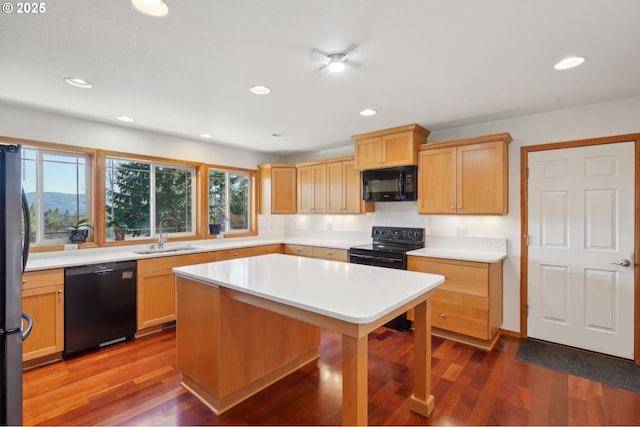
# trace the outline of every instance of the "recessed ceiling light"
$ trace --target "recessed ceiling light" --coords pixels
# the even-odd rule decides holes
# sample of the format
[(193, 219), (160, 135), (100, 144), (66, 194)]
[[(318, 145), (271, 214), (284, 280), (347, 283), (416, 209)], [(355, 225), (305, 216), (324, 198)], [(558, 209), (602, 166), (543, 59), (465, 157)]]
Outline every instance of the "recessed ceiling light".
[(258, 85), (250, 88), (250, 91), (255, 94), (260, 95), (265, 95), (270, 93), (271, 91), (269, 87)]
[(128, 116), (118, 116), (117, 119), (124, 122), (133, 122), (136, 121), (132, 118)]
[(564, 59), (555, 64), (554, 67), (557, 70), (564, 70), (572, 68), (581, 65), (587, 58), (580, 56), (572, 56)]
[(71, 77), (66, 77), (65, 76), (64, 81), (70, 85), (81, 88), (92, 88), (93, 84), (90, 82), (82, 79)]
[(370, 108), (366, 108), (360, 112), (360, 115), (365, 116), (372, 116), (376, 114), (378, 112), (375, 110)]
[(131, 3), (135, 9), (144, 14), (155, 17), (162, 17), (168, 14), (168, 8), (164, 1), (160, 0), (131, 0)]
[(212, 138), (212, 135), (205, 133), (201, 134), (200, 133), (200, 137), (205, 138)]

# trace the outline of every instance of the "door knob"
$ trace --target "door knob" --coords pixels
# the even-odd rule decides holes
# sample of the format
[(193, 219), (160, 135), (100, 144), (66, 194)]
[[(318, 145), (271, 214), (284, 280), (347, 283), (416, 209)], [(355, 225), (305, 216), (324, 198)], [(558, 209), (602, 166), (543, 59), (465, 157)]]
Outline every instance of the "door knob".
[(624, 267), (628, 267), (631, 265), (631, 261), (628, 259), (624, 259), (619, 262), (615, 263), (612, 263), (610, 264), (622, 266)]

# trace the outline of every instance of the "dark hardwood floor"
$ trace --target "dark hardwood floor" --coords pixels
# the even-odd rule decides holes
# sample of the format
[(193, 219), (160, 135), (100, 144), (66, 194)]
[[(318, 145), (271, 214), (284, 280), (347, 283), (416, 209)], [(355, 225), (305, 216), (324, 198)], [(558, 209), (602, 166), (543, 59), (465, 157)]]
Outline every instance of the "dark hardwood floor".
[[(175, 330), (169, 330), (155, 335), (120, 344), (72, 359), (26, 372), (24, 376), (24, 425), (333, 425), (341, 423), (341, 338), (333, 332), (323, 331), (319, 360), (306, 366), (220, 416), (216, 416), (180, 386), (180, 375), (176, 368)], [(487, 352), (433, 337), (433, 393), (437, 402), (431, 418), (420, 417), (408, 410), (408, 400), (412, 391), (412, 333), (380, 328), (369, 336), (369, 423), (375, 425), (640, 425), (640, 394), (564, 374), (515, 360), (520, 340), (503, 335), (493, 351)]]

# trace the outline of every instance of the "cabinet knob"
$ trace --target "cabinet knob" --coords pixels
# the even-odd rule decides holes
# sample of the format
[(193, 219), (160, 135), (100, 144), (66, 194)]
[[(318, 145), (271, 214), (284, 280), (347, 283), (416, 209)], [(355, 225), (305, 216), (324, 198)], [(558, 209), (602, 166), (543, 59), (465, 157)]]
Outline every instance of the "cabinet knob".
[(61, 294), (64, 292), (61, 290), (56, 291), (60, 294)]
[(455, 211), (456, 209), (455, 205), (453, 205), (450, 207), (452, 208), (450, 209)]
[(22, 280), (22, 283), (23, 285), (27, 283), (27, 281), (26, 280)]
[(441, 313), (440, 316), (441, 318), (446, 319), (446, 314), (445, 313)]

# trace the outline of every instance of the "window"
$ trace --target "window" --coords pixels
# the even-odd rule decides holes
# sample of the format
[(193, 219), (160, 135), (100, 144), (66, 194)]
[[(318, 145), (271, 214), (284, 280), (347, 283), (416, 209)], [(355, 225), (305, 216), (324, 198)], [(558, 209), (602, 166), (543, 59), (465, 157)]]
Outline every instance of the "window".
[(105, 205), (107, 222), (116, 221), (121, 227), (126, 226), (127, 232), (130, 238), (143, 238), (156, 237), (159, 233), (160, 222), (167, 217), (176, 221), (164, 221), (163, 232), (191, 235), (195, 234), (194, 230), (195, 206), (195, 194), (194, 189), (195, 171), (194, 167), (165, 164), (135, 160), (107, 157), (105, 168)]
[(31, 232), (30, 241), (34, 244), (58, 243), (68, 240), (68, 228), (80, 220), (89, 216), (90, 210), (90, 156), (86, 154), (53, 151), (22, 146), (22, 185), (26, 193), (31, 215)]
[(221, 224), (221, 231), (230, 233), (237, 232), (249, 232), (251, 227), (250, 218), (251, 207), (250, 202), (250, 187), (251, 177), (249, 173), (236, 171), (230, 171), (214, 169), (209, 169), (208, 173), (209, 183), (209, 210), (210, 222), (217, 222)]

